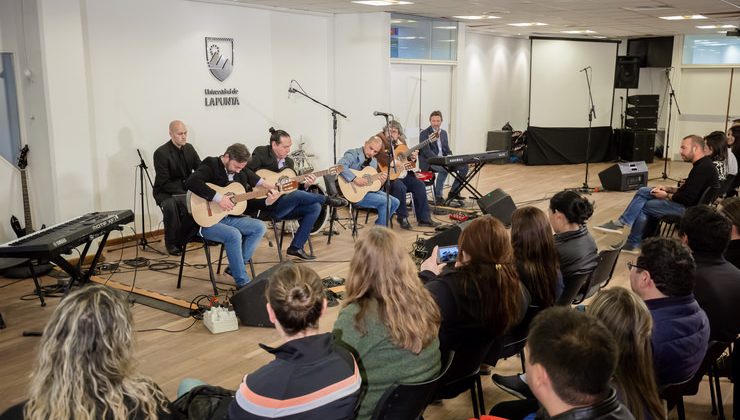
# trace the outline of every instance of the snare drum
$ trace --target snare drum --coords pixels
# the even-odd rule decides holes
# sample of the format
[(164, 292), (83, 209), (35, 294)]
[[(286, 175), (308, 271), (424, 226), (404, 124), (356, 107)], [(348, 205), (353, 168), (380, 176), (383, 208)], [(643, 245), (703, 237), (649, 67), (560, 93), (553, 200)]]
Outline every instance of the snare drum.
[[(320, 211), (319, 215), (310, 232), (311, 235), (315, 235), (323, 230), (326, 224), (331, 213), (328, 209), (328, 205), (323, 204)], [(326, 195), (323, 190), (319, 185), (313, 184), (308, 187), (309, 192), (318, 194), (322, 195)]]

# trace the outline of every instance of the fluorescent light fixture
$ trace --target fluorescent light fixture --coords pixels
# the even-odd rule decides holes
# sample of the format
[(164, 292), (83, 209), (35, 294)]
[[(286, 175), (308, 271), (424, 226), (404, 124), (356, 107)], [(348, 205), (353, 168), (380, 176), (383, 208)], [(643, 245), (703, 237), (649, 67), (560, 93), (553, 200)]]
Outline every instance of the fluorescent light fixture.
[(394, 36), (392, 37), (401, 40), (407, 40), (426, 39), (426, 37), (420, 36)]
[(392, 19), (391, 22), (393, 24), (413, 23), (417, 23), (416, 22), (415, 20), (407, 19)]
[(725, 24), (727, 25), (704, 25), (696, 26), (696, 28), (701, 29), (732, 29), (736, 27), (733, 25)]
[(601, 39), (605, 39), (608, 37), (604, 36), (599, 36), (596, 35), (592, 36), (594, 38)]
[(437, 42), (452, 43), (456, 42), (456, 40), (452, 39), (445, 39), (443, 40), (437, 40)]
[(452, 16), (455, 18), (460, 19), (473, 20), (494, 19), (498, 19), (501, 17), (490, 15), (470, 15), (468, 16)]
[(384, 6), (405, 5), (414, 4), (408, 1), (392, 0), (352, 0), (353, 3), (366, 5), (373, 6)]
[(451, 30), (457, 29), (457, 26), (435, 26), (434, 29), (438, 29)]
[(705, 16), (701, 15), (685, 15), (683, 16), (668, 16), (660, 17), (660, 19), (669, 20), (692, 20), (707, 19)]
[(543, 26), (547, 26), (548, 24), (540, 22), (523, 22), (521, 23), (510, 23), (508, 24), (509, 26), (522, 27)]
[(561, 33), (574, 34), (592, 34), (596, 33), (596, 31), (590, 30), (568, 30), (564, 31), (560, 31)]

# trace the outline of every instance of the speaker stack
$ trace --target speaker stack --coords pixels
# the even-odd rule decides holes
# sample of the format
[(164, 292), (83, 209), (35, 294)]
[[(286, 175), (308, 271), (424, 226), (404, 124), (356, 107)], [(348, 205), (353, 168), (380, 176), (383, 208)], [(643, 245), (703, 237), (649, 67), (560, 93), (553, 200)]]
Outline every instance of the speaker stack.
[(655, 146), (655, 142), (658, 120), (659, 95), (632, 95), (627, 97), (627, 105), (625, 123), (629, 130), (621, 130), (620, 137), (620, 158), (630, 161), (639, 161), (643, 160), (649, 163), (653, 162)]

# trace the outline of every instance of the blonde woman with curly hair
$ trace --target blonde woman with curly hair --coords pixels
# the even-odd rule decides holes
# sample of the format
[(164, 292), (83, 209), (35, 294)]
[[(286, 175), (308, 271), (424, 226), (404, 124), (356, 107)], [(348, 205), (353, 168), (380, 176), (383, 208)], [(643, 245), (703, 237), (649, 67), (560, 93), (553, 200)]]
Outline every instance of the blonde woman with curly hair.
[(344, 305), (334, 326), (335, 339), (353, 352), (360, 365), (362, 380), (366, 393), (359, 408), (358, 419), (369, 419), (378, 401), (387, 388), (396, 383), (425, 381), (438, 374), (440, 367), (440, 359), (438, 335), (440, 320), (439, 310), (430, 293), (424, 288), (417, 275), (416, 267), (401, 243), (399, 236), (388, 228), (374, 227), (355, 246), (355, 250), (346, 284)]
[(115, 290), (98, 285), (89, 285), (70, 294), (60, 302), (43, 332), (39, 347), (36, 365), (31, 375), (28, 400), (7, 410), (0, 418), (5, 419), (62, 420), (83, 420), (164, 419), (179, 418), (170, 413), (169, 402), (159, 387), (150, 379), (136, 372), (133, 350), (134, 332), (132, 324), (132, 316), (127, 303)]

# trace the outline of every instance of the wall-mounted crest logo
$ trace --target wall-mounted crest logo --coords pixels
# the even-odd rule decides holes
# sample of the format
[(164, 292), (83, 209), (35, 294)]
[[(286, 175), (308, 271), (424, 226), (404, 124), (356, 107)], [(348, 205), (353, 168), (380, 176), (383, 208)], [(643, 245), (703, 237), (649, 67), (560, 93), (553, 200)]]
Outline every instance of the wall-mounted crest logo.
[(214, 77), (220, 81), (227, 79), (233, 70), (233, 38), (228, 38), (206, 37), (205, 42), (206, 55), (208, 68)]

